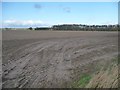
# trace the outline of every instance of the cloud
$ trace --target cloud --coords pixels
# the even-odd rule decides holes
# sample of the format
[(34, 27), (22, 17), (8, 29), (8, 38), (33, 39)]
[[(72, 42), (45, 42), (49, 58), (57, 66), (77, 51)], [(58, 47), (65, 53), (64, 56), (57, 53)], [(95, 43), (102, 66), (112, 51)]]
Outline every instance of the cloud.
[(49, 26), (49, 25), (39, 20), (7, 20), (3, 21), (3, 27), (36, 27), (45, 26)]
[(106, 25), (117, 24), (119, 24), (117, 22), (113, 21), (107, 21), (100, 24)]
[(71, 11), (71, 8), (69, 7), (64, 7), (63, 10), (68, 13), (72, 12)]
[(35, 3), (34, 8), (39, 9), (43, 8), (42, 7), (40, 4), (36, 4)]
[(64, 12), (69, 13), (71, 12), (71, 8), (69, 6), (65, 6), (61, 4), (59, 4), (58, 7), (64, 11)]

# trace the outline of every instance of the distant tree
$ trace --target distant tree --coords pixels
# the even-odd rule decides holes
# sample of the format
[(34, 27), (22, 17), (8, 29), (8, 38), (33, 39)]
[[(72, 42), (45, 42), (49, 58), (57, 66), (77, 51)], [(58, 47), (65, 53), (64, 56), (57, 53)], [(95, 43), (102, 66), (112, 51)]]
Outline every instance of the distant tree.
[(33, 28), (31, 27), (27, 28), (30, 30), (33, 30)]
[(51, 28), (49, 27), (37, 27), (33, 30), (51, 30)]
[(7, 28), (6, 26), (5, 30), (11, 30), (13, 28)]
[(115, 25), (89, 25), (75, 24), (64, 24), (62, 25), (53, 25), (52, 28), (54, 30), (65, 30), (65, 31), (69, 30), (73, 30), (76, 31), (74, 30), (79, 31), (120, 31), (120, 25), (119, 24)]

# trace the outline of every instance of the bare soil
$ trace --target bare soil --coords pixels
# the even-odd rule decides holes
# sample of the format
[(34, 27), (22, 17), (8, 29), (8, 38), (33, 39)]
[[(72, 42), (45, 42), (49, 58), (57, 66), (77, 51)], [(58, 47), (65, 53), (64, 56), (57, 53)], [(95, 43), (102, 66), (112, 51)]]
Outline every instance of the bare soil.
[(91, 73), (95, 71), (97, 66), (100, 62), (104, 63), (104, 61), (111, 60), (111, 58), (116, 57), (118, 54), (118, 32), (110, 32), (84, 31), (32, 31), (16, 31), (12, 30), (14, 31), (4, 31), (2, 32), (3, 38), (2, 45), (3, 51), (2, 49), (3, 55), (2, 65), (3, 67), (3, 88), (59, 88), (70, 87), (71, 83), (75, 80), (78, 79), (81, 74), (87, 73)]

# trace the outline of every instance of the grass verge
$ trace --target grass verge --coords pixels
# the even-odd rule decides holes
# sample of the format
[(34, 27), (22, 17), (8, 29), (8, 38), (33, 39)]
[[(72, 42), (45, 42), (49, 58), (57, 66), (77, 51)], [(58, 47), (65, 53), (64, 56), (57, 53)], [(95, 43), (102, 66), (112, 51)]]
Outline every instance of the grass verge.
[(112, 59), (113, 60), (108, 61), (104, 64), (103, 65), (101, 68), (101, 69), (98, 70), (97, 73), (95, 72), (91, 74), (83, 74), (80, 78), (80, 79), (74, 82), (71, 86), (71, 88), (117, 88), (118, 86), (118, 67), (120, 59), (120, 58), (116, 57)]

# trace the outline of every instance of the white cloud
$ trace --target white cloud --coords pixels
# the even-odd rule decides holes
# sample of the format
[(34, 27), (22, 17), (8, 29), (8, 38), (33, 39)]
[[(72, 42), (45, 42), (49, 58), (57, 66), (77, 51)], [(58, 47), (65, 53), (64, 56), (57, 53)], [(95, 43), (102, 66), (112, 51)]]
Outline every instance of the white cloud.
[(46, 26), (50, 26), (48, 24), (43, 22), (39, 20), (17, 20), (11, 19), (13, 20), (7, 20), (3, 21), (3, 27), (35, 27)]

